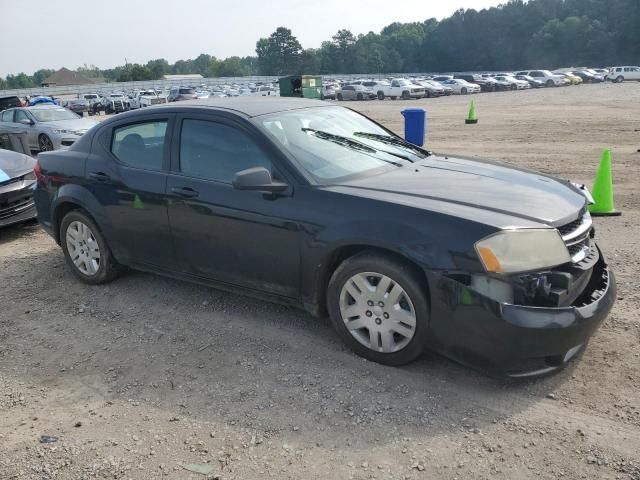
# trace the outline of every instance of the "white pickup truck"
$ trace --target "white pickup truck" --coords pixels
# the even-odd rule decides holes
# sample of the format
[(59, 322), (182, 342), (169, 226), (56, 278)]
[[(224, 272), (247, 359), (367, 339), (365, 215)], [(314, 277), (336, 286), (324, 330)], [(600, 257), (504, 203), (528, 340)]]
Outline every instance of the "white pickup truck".
[(168, 103), (167, 97), (159, 93), (154, 90), (140, 90), (142, 91), (137, 91), (131, 96), (130, 103), (130, 108), (133, 109), (146, 107), (158, 104), (163, 104)]
[(394, 79), (390, 82), (379, 81), (370, 87), (376, 95), (379, 100), (384, 100), (387, 96), (394, 100), (397, 98), (408, 99), (415, 98), (413, 99), (422, 98), (425, 96), (425, 88), (415, 84), (406, 79), (398, 78), (399, 79)]

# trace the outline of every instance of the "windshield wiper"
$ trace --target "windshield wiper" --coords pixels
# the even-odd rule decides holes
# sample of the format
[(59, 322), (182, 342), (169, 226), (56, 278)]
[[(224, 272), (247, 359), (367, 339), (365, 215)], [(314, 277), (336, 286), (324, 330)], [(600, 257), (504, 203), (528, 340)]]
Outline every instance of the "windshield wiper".
[[(380, 142), (386, 144), (405, 148), (417, 153), (423, 158), (428, 156), (431, 154), (429, 152), (409, 142), (398, 137), (387, 135), (378, 134), (366, 132), (354, 132), (354, 136), (365, 138)], [(413, 163), (415, 161), (409, 160)]]
[[(324, 131), (307, 128), (302, 128), (301, 130), (306, 133), (312, 133), (315, 137), (329, 141), (345, 147), (360, 151), (367, 154), (377, 154), (379, 151), (363, 143), (353, 139)], [(375, 156), (376, 159), (398, 166), (403, 166), (401, 164)]]

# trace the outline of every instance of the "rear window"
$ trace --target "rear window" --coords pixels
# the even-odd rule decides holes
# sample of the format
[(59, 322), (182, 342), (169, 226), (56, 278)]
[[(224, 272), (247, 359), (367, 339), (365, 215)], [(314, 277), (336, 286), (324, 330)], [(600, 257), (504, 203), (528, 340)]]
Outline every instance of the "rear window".
[(194, 92), (194, 90), (190, 88), (180, 88), (179, 90), (179, 94), (193, 94)]

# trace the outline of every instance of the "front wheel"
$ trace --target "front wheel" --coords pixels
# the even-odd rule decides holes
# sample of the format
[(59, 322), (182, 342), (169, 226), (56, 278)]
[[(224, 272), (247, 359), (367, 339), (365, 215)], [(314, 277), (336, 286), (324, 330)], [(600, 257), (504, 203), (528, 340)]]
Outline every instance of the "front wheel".
[(424, 284), (410, 265), (389, 256), (371, 252), (364, 252), (346, 260), (336, 270), (330, 280), (327, 294), (328, 308), (333, 325), (344, 342), (357, 354), (372, 361), (388, 365), (402, 365), (412, 361), (422, 354), (427, 342), (428, 308)]
[(362, 101), (363, 99), (363, 95), (360, 93), (358, 93), (356, 98), (358, 101)]
[(467, 88), (465, 87), (464, 86), (461, 90), (461, 94), (466, 95), (468, 92)]
[(39, 151), (42, 152), (52, 151), (54, 148), (53, 144), (50, 138), (45, 134), (40, 134), (38, 138)]
[(98, 284), (110, 281), (117, 277), (121, 270), (120, 266), (115, 262), (103, 236), (96, 224), (87, 214), (80, 210), (73, 210), (63, 217), (60, 227), (60, 241), (66, 261), (74, 274), (83, 282), (89, 284)]
[(622, 76), (618, 76), (615, 81), (617, 82), (615, 83), (622, 83), (624, 81), (624, 77)]
[(337, 96), (338, 101), (343, 101), (343, 96), (340, 92)]
[(402, 99), (405, 100), (409, 100), (410, 98), (410, 93), (407, 91), (403, 91), (402, 95)]
[(385, 99), (385, 95), (384, 92), (380, 91), (378, 93), (377, 91), (377, 96), (378, 100), (382, 100), (381, 101)]

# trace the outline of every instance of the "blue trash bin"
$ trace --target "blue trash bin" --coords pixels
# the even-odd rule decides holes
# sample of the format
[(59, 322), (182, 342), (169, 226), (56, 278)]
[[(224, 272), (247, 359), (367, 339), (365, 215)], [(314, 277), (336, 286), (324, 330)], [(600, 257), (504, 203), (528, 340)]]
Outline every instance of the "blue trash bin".
[(426, 110), (419, 108), (410, 108), (404, 110), (401, 112), (405, 120), (405, 139), (409, 142), (419, 146), (423, 146), (426, 132)]

